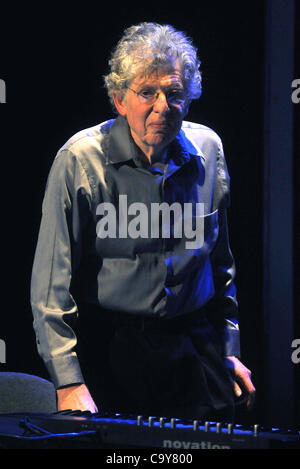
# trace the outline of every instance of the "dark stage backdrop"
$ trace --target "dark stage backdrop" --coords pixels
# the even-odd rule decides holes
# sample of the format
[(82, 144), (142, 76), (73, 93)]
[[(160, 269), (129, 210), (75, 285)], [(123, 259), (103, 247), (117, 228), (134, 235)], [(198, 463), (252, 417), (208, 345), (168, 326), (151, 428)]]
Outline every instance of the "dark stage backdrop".
[(263, 150), (264, 30), (265, 7), (263, 1), (247, 2), (198, 1), (190, 9), (180, 4), (171, 7), (161, 1), (158, 6), (145, 7), (119, 3), (117, 7), (106, 4), (105, 10), (83, 3), (64, 13), (43, 6), (34, 10), (28, 5), (21, 7), (17, 15), (10, 12), (0, 20), (10, 26), (1, 30), (1, 47), (0, 78), (6, 81), (6, 103), (0, 105), (1, 127), (1, 208), (2, 262), (0, 336), (6, 343), (6, 363), (0, 363), (0, 371), (18, 371), (48, 376), (36, 351), (29, 297), (31, 270), (40, 221), (42, 199), (49, 170), (56, 152), (70, 136), (79, 130), (96, 124), (112, 117), (112, 111), (103, 86), (102, 75), (106, 73), (109, 54), (126, 27), (141, 21), (154, 21), (171, 24), (191, 36), (198, 48), (203, 76), (203, 96), (191, 105), (189, 119), (212, 127), (222, 138), (231, 180), (231, 205), (229, 216), (232, 250), (236, 260), (243, 361), (252, 371), (258, 395), (255, 409), (250, 417), (241, 413), (241, 418), (255, 422), (264, 422), (264, 404), (268, 398), (263, 387), (263, 288), (262, 284), (263, 260)]
[[(299, 194), (300, 182), (300, 6), (299, 2), (296, 2), (295, 29), (295, 70), (294, 75), (298, 82), (298, 86), (297, 101), (294, 105), (294, 189), (294, 271), (294, 304), (295, 318), (294, 322), (295, 326), (295, 338), (298, 339), (298, 349), (299, 351), (300, 339), (300, 198)], [(298, 353), (295, 368), (296, 416), (297, 422), (300, 422), (300, 353)]]

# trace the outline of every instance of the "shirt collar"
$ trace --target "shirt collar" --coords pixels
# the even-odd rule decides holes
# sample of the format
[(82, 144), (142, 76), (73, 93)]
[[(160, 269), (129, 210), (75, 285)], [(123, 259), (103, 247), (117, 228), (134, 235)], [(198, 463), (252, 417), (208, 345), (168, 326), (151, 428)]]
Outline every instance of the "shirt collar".
[[(132, 138), (127, 120), (124, 116), (119, 115), (114, 121), (110, 128), (109, 134), (108, 155), (108, 163), (116, 165), (131, 161), (135, 163), (136, 166), (143, 166), (138, 149)], [(204, 158), (203, 154), (199, 148), (195, 148), (186, 137), (184, 132), (181, 130), (169, 146), (168, 153), (168, 159), (173, 160), (175, 165), (179, 167), (190, 161), (192, 155)]]
[(117, 164), (124, 163), (130, 160), (138, 160), (138, 150), (131, 136), (129, 127), (126, 118), (120, 115), (115, 120), (112, 125), (110, 129), (109, 135), (108, 156), (108, 162), (112, 164)]

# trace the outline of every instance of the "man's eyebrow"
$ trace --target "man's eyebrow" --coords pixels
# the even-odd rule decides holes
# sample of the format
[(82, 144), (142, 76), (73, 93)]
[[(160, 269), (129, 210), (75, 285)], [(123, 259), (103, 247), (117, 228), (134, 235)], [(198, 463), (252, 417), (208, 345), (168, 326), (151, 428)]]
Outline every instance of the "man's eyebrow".
[(184, 88), (182, 84), (178, 83), (173, 83), (167, 86), (166, 87), (166, 88), (175, 89), (183, 90)]
[(154, 90), (161, 89), (167, 91), (176, 89), (177, 90), (184, 90), (184, 88), (182, 84), (175, 82), (177, 83), (169, 83), (171, 84), (161, 86), (161, 87), (149, 84), (143, 84), (138, 86), (138, 88), (140, 91), (145, 90)]
[(158, 88), (154, 85), (148, 84), (141, 84), (143, 85), (139, 85), (138, 87), (141, 91), (142, 90), (148, 89), (151, 90), (149, 89), (154, 90)]
[(184, 87), (182, 85), (175, 83), (164, 87), (162, 87), (162, 90), (166, 91), (166, 92), (175, 90), (178, 91), (184, 91)]

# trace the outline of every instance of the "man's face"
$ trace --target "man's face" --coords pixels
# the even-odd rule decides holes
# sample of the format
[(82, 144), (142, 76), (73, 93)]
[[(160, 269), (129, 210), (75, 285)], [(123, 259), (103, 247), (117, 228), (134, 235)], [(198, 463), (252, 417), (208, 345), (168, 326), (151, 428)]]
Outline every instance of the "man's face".
[[(158, 156), (163, 153), (167, 146), (175, 137), (179, 131), (185, 114), (186, 104), (186, 97), (181, 78), (181, 72), (179, 64), (175, 62), (164, 66), (154, 73), (147, 76), (138, 76), (131, 82), (130, 87), (121, 101), (115, 96), (115, 104), (120, 114), (126, 117), (131, 131), (131, 134), (135, 142), (146, 155), (150, 161), (152, 156)], [(153, 98), (148, 99), (149, 96)]]

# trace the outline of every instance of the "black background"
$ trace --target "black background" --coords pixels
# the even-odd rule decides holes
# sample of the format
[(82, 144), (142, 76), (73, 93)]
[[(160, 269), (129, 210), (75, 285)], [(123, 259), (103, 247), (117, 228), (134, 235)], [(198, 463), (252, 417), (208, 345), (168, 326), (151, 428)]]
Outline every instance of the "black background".
[[(236, 260), (243, 361), (253, 372), (253, 380), (257, 389), (257, 403), (251, 416), (241, 415), (244, 419), (257, 422), (264, 421), (264, 405), (268, 397), (263, 386), (262, 354), (264, 349), (263, 306), (263, 127), (264, 65), (265, 61), (264, 40), (265, 5), (263, 1), (243, 2), (199, 1), (190, 5), (159, 2), (148, 7), (121, 3), (102, 6), (82, 2), (63, 12), (45, 4), (40, 7), (16, 7), (16, 11), (4, 12), (1, 33), (0, 78), (6, 81), (7, 103), (0, 105), (1, 131), (1, 244), (2, 258), (0, 336), (6, 343), (6, 364), (0, 364), (0, 371), (19, 371), (48, 377), (36, 350), (29, 297), (31, 270), (40, 221), (42, 200), (47, 176), (55, 154), (70, 136), (79, 130), (96, 124), (112, 117), (111, 107), (104, 89), (102, 76), (106, 73), (110, 53), (125, 28), (142, 21), (154, 21), (171, 24), (191, 36), (198, 49), (203, 77), (203, 94), (199, 101), (192, 103), (188, 119), (212, 127), (222, 138), (231, 180), (231, 205), (229, 216), (232, 250)], [(295, 124), (295, 155), (299, 153), (299, 117)], [(299, 162), (295, 157), (295, 186), (298, 182)], [(299, 319), (295, 315), (296, 333), (300, 337)], [(299, 264), (295, 263), (295, 276), (299, 270)], [(295, 245), (299, 253), (299, 244), (295, 236)], [(300, 77), (299, 63), (295, 77)], [(299, 228), (296, 224), (295, 232), (299, 237)]]

